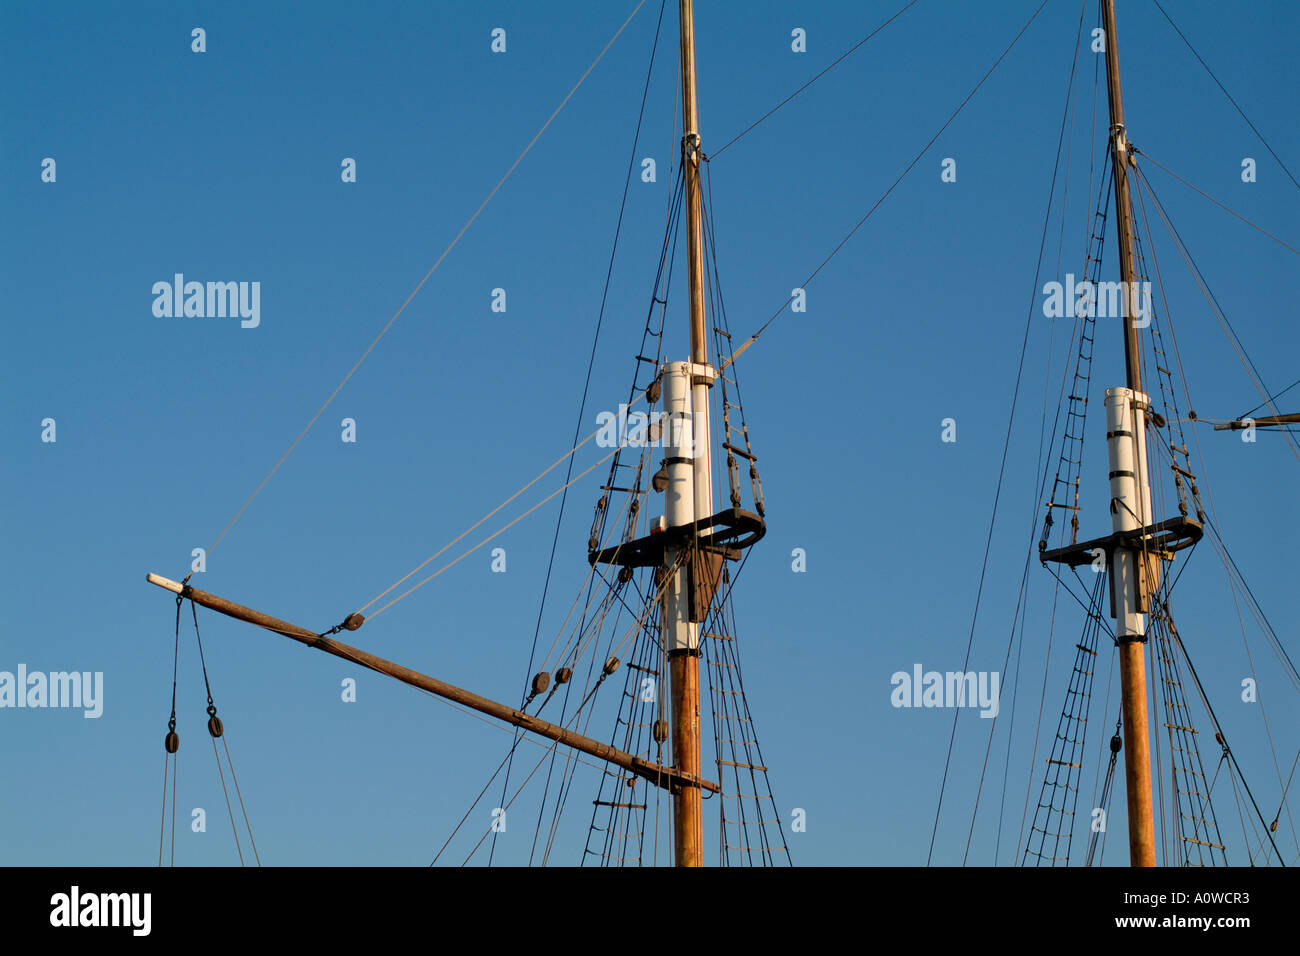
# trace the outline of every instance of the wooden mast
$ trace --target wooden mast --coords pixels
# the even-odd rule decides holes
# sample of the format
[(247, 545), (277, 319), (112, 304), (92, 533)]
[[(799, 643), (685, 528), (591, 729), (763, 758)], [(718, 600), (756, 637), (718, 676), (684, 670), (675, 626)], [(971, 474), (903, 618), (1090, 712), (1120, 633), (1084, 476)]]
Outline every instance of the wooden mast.
[[(682, 150), (687, 220), (691, 366), (707, 366), (708, 352), (705, 324), (702, 206), (699, 176), (700, 144), (692, 0), (679, 0), (680, 32), (680, 57), (683, 129)], [(683, 646), (669, 645), (668, 654), (671, 686), (672, 750), (675, 771), (685, 776), (698, 778), (700, 761), (700, 717), (699, 650), (697, 637)], [(702, 793), (698, 787), (682, 786), (674, 797), (674, 845), (676, 866), (702, 866), (703, 858)], [(707, 386), (690, 389), (705, 396), (703, 404), (692, 397), (695, 518), (710, 515), (708, 458), (709, 444)], [(678, 586), (684, 582), (686, 575), (677, 572)], [(685, 623), (687, 630), (700, 625)]]
[[(1135, 263), (1134, 221), (1127, 167), (1133, 161), (1125, 133), (1114, 0), (1102, 1), (1112, 151), (1120, 267), (1126, 309), (1122, 320), (1128, 389), (1134, 393), (1136, 402), (1143, 402), (1141, 356), (1137, 322), (1140, 310)], [(1145, 667), (1145, 634), (1120, 634), (1119, 644), (1130, 861), (1133, 866), (1155, 866), (1155, 850)], [(1138, 576), (1145, 576), (1147, 588), (1154, 591), (1156, 561), (1147, 560), (1145, 555), (1132, 556), (1145, 563)], [(1146, 485), (1145, 460), (1141, 461), (1140, 482)], [(1150, 495), (1148, 490), (1139, 486), (1139, 494)], [(1146, 525), (1152, 523), (1150, 514), (1144, 516)], [(1138, 421), (1145, 417), (1139, 411)]]

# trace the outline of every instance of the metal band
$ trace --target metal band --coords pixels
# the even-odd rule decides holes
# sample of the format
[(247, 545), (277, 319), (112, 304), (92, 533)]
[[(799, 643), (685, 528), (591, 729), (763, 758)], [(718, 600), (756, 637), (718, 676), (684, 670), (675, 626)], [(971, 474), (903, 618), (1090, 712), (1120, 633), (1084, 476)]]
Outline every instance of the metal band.
[(1120, 470), (1118, 471), (1112, 471), (1108, 474), (1111, 480), (1117, 477), (1128, 477), (1137, 478), (1134, 472), (1126, 470)]

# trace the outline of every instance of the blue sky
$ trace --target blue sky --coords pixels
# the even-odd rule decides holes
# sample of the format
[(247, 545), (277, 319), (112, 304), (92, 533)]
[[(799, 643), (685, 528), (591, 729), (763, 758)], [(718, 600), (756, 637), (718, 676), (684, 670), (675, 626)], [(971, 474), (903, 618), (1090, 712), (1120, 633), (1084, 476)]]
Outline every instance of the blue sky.
[[(143, 579), (149, 570), (180, 579), (195, 547), (208, 547), (459, 230), (635, 4), (7, 4), (0, 15), (0, 290), (5, 348), (1, 669), (103, 671), (104, 715), (92, 721), (71, 710), (0, 710), (0, 862), (19, 864), (147, 864), (155, 860), (175, 602)], [(891, 674), (961, 668), (1028, 305), (1042, 302), (1033, 278), (1080, 5), (1054, 1), (915, 170), (808, 289), (807, 312), (783, 315), (740, 361), (747, 416), (763, 479), (769, 528), (737, 586), (742, 662), (778, 808), (807, 810), (807, 832), (788, 835), (797, 864), (924, 864), (953, 711), (891, 707)], [(329, 627), (423, 560), (565, 451), (572, 436), (659, 5), (649, 0), (520, 166), (208, 560), (195, 585), (311, 627)], [(503, 756), (511, 737), (384, 678), (214, 614), (201, 615), (210, 674), (264, 862), (280, 864), (427, 864)], [(733, 333), (747, 336), (780, 306), (930, 138), (1028, 18), (1034, 4), (923, 2), (711, 164), (719, 262)], [(1294, 245), (1300, 233), (1300, 194), (1151, 4), (1129, 0), (1119, 10), (1128, 135), (1147, 154)], [(475, 554), (352, 636), (359, 646), (505, 702), (519, 698), (557, 512), (554, 502), (502, 535), (509, 570), (492, 574), (487, 550)], [(698, 4), (702, 146), (716, 149), (893, 13), (901, 3)], [(1180, 629), (1258, 799), (1270, 817), (1299, 744), (1297, 693), (1248, 617), (1244, 641), (1223, 571), (1207, 544), (1197, 551), (1173, 598)], [(1248, 443), (1202, 426), (1203, 474), (1227, 542), (1293, 659), (1300, 659), (1300, 599), (1293, 585), (1297, 458), (1279, 434)], [(1270, 388), (1296, 379), (1295, 256), (1153, 168), (1148, 176)], [(662, 238), (675, 131), (676, 18), (667, 13), (637, 156), (657, 159), (659, 181), (631, 187), (583, 431), (625, 398)], [(1289, 167), (1299, 165), (1294, 4), (1263, 2), (1232, 11), (1202, 0), (1165, 6)], [(1002, 672), (1035, 495), (1044, 385), (1056, 392), (1067, 328), (1035, 315), (970, 669)], [(969, 859), (993, 863), (1007, 733), (1012, 741), (999, 863), (1011, 859), (1027, 787), (1040, 695), (1045, 736), (1055, 724), (1081, 616), (1060, 611), (1042, 691), (1052, 579), (1034, 564), (1020, 688), (1008, 681)], [(1234, 417), (1261, 401), (1160, 225), (1151, 224), (1195, 408), (1205, 419)], [(181, 656), (178, 864), (236, 863), (203, 724), (205, 699), (191, 636)], [(961, 862), (991, 721), (961, 713), (934, 862)], [(197, 281), (259, 281), (261, 321), (154, 316), (152, 286), (180, 272)], [(542, 633), (553, 634), (581, 580), (599, 469), (569, 495)], [(1082, 262), (1088, 130), (1075, 124), (1062, 262)], [(1107, 533), (1100, 421), (1090, 420), (1083, 533)], [(596, 773), (577, 778), (555, 862), (578, 862)], [(1123, 380), (1119, 329), (1100, 329), (1094, 392)], [(1231, 861), (1245, 862), (1231, 791), (1214, 791)], [(685, 357), (684, 271), (669, 306), (668, 355)], [(532, 819), (498, 841), (498, 861), (526, 861)], [(1239, 700), (1253, 665), (1276, 753), (1276, 766), (1259, 704)], [(1108, 716), (1090, 730), (1085, 801)], [(1083, 50), (1080, 103), (1090, 103), (1094, 55)], [(554, 472), (503, 519), (559, 486)], [(1056, 218), (1040, 283), (1056, 277)], [(183, 814), (205, 807), (208, 832), (190, 833)], [(1105, 862), (1122, 861), (1123, 830), (1113, 828)], [(344, 677), (358, 679), (357, 702), (339, 700)], [(1206, 765), (1219, 756), (1198, 713)], [(342, 158), (357, 160), (357, 183), (340, 181)], [(1241, 181), (1242, 158), (1257, 159), (1257, 182)], [(342, 418), (356, 419), (357, 442), (340, 441)], [(942, 159), (956, 159), (957, 182), (940, 182)], [(206, 29), (206, 53), (191, 52), (192, 28)], [(791, 52), (793, 28), (807, 31), (807, 53)], [(1278, 841), (1300, 853), (1284, 813)], [(507, 311), (491, 311), (492, 289), (507, 289)], [(506, 53), (490, 51), (494, 27), (506, 29)], [(957, 442), (939, 440), (946, 417), (956, 418)], [(792, 549), (806, 550), (807, 572), (791, 571)], [(43, 158), (56, 160), (57, 181), (41, 182)], [(57, 442), (41, 442), (43, 419), (55, 419)], [(1103, 274), (1118, 279), (1111, 237)]]

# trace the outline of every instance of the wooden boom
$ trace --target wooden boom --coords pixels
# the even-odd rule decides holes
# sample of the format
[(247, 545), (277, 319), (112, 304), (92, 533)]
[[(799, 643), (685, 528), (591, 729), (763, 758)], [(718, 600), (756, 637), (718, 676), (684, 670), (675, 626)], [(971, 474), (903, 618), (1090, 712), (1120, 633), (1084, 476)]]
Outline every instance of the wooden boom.
[(1263, 416), (1256, 418), (1234, 420), (1226, 423), (1220, 423), (1213, 426), (1214, 430), (1244, 430), (1251, 424), (1261, 427), (1300, 423), (1300, 413), (1292, 413), (1273, 416)]
[[(674, 792), (684, 785), (719, 793), (719, 785), (617, 749), (549, 722), (312, 631), (150, 572), (146, 578), (149, 582), (208, 608), (280, 634), (490, 716), (620, 767)], [(348, 630), (357, 630), (365, 618), (353, 613), (339, 626)]]

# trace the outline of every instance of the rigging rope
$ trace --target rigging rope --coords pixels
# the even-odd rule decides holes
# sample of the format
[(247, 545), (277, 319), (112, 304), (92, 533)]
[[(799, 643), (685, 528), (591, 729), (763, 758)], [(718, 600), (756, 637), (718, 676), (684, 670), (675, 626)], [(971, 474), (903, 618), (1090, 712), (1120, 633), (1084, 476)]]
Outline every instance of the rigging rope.
[(1278, 637), (1276, 631), (1265, 615), (1263, 610), (1222, 538), (1215, 522), (1207, 519), (1206, 524), (1236, 577), (1249, 598), (1259, 621), (1264, 625), (1262, 629), (1270, 639), (1270, 643), (1279, 659), (1285, 665), (1289, 677), (1300, 691), (1300, 672)]
[[(1025, 555), (1015, 609), (1010, 626), (1002, 673), (1006, 673), (1011, 654), (1017, 640), (1017, 622), (1021, 628), (1019, 638), (1023, 647), (1025, 621), (1028, 615), (1028, 599), (1026, 593), (1035, 524), (1033, 514), (1037, 509), (1042, 490), (1041, 486), (1031, 497), (1030, 540)], [(1054, 166), (1053, 180), (1041, 242), (1045, 243), (1055, 189), (1056, 170), (1059, 169), (1063, 143), (1073, 109), (1073, 103), (1084, 17), (1087, 7), (1086, 2), (1081, 4), (1070, 73), (1068, 80)], [(1010, 750), (1015, 725), (1016, 703), (1018, 698), (1020, 654), (1017, 653), (1016, 674), (1007, 734), (1007, 759), (1004, 765), (1002, 796), (999, 802), (998, 824), (994, 847), (994, 859), (995, 865), (1000, 847), (1007, 778), (1010, 765)], [(969, 857), (981, 797), (997, 725), (995, 719), (991, 723), (963, 859), (963, 866)], [(1035, 471), (1041, 466), (1043, 453), (1043, 435), (1045, 427), (1050, 365), (1050, 359), (1044, 378), (1044, 403)], [(1066, 162), (1061, 205), (1067, 204), (1070, 166), (1070, 150), (1068, 144), (1065, 149)], [(1065, 221), (1062, 214), (1058, 238), (1056, 270), (1060, 275)], [(1055, 620), (1055, 599), (1052, 608), (1052, 628), (1049, 632), (1047, 656), (1049, 660)], [(1094, 86), (1093, 111), (1095, 119), (1096, 94), (1096, 66), (1094, 66)], [(1091, 195), (1092, 164), (1090, 162), (1088, 196)], [(1038, 726), (1035, 728), (1035, 753), (1037, 746)], [(1040, 244), (1039, 263), (1040, 269), (1043, 246)], [(1050, 329), (1054, 336), (1055, 328), (1054, 321)], [(1070, 129), (1070, 144), (1073, 139), (1073, 130)], [(1041, 723), (1041, 702), (1038, 722)], [(1042, 485), (1047, 481), (1043, 472)], [(1054, 429), (1052, 443), (1056, 437)]]
[[(552, 818), (552, 826), (543, 854), (543, 863), (549, 853), (552, 839), (567, 797), (566, 783), (571, 780), (570, 771), (574, 767), (573, 758), (575, 751), (571, 748), (565, 748), (565, 760)], [(558, 751), (552, 751), (544, 788), (538, 811), (538, 816), (529, 857), (529, 866), (533, 863), (541, 830)], [(565, 695), (561, 705), (561, 721), (566, 713), (573, 682), (568, 681), (565, 685)]]
[[(602, 292), (574, 435), (575, 443), (582, 426), (617, 251), (636, 157), (661, 29), (666, 0), (662, 0), (657, 21), (630, 155)], [(540, 601), (525, 679), (532, 674), (537, 646), (567, 500), (567, 487), (561, 498)], [(503, 782), (503, 796), (508, 787), (512, 761), (508, 757), (506, 775)], [(495, 833), (488, 860), (490, 866), (496, 843)], [(566, 475), (566, 481), (571, 477), (573, 462), (571, 457)], [(547, 786), (549, 790), (550, 775), (548, 771)]]
[[(1029, 568), (1029, 555), (1033, 552), (1027, 549), (1026, 560), (1022, 569), (1021, 593), (1012, 622), (1011, 641), (1016, 645), (1016, 663), (1013, 677), (1011, 707), (1008, 723), (1006, 747), (999, 800), (998, 823), (994, 846), (994, 866), (998, 861), (1000, 851), (1008, 785), (1010, 775), (1012, 746), (1016, 721), (1021, 669), (1024, 645), (1024, 632), (1028, 615), (1028, 596), (1024, 594)], [(1043, 469), (1039, 487), (1035, 496), (1035, 508), (1046, 486), (1047, 476), (1043, 454), (1051, 376), (1051, 359), (1057, 324), (1053, 320), (1049, 327), (1048, 356), (1044, 371), (1044, 389), (1035, 470)], [(1089, 124), (1087, 128), (1094, 133), (1088, 147), (1089, 164), (1085, 199), (1091, 198), (1096, 166), (1096, 124), (1100, 71), (1100, 58), (1094, 57), (1094, 80)], [(1082, 317), (1077, 317), (1069, 342), (1073, 346), (1076, 334), (1080, 336), (1079, 353), (1075, 360), (1075, 388), (1070, 394), (1077, 395), (1079, 377), (1087, 328)], [(1057, 409), (1050, 440), (1046, 442), (1048, 453), (1054, 448), (1057, 429), (1060, 424), (1060, 411), (1064, 399), (1068, 374), (1063, 374)], [(1070, 162), (1074, 132), (1071, 127), (1066, 149), (1066, 163), (1062, 202), (1063, 209), (1068, 206)], [(1077, 66), (1084, 18), (1088, 4), (1085, 0), (1080, 9), (1080, 21), (1076, 30), (1071, 85)], [(1047, 656), (1050, 660), (1059, 594), (1054, 593), (1048, 627)], [(1066, 215), (1062, 214), (1056, 261), (1056, 275), (1061, 274)], [(1085, 222), (1084, 234), (1086, 255), (1090, 257), (1094, 233), (1093, 221)], [(1045, 701), (1045, 684), (1044, 691), (1040, 696), (1040, 706), (1036, 720), (1034, 752), (1036, 756), (1038, 736), (1041, 729), (1042, 711)], [(1027, 816), (1029, 792), (1027, 788), (1017, 845), (1022, 835)], [(1066, 123), (1074, 111), (1073, 98), (1067, 86)], [(1018, 639), (1014, 635), (1017, 614), (1020, 618), (1020, 633)], [(1108, 139), (1103, 154), (1103, 166), (1109, 154)], [(1088, 261), (1086, 257), (1084, 275), (1088, 274)], [(1067, 442), (1070, 431), (1067, 418)], [(1031, 516), (1031, 531), (1035, 524)], [(1009, 642), (1008, 659), (1012, 647)], [(1077, 506), (1077, 480), (1075, 502)], [(1068, 358), (1065, 371), (1068, 373)], [(1098, 23), (1101, 16), (1098, 9)], [(1023, 601), (1023, 615), (1020, 609)], [(1050, 517), (1050, 504), (1047, 510)], [(1091, 359), (1088, 355), (1089, 369)]]
[[(574, 436), (577, 441), (585, 411), (607, 300), (629, 192), (658, 44), (666, 0), (662, 0), (649, 62), (630, 156), (605, 278), (597, 318)], [(567, 489), (561, 498), (535, 630), (527, 674), (531, 674), (545, 605), (567, 498)], [(566, 480), (571, 477), (573, 461), (571, 457)]]
[[(435, 855), (433, 861), (430, 865), (434, 865), (442, 854), (461, 827), (469, 815), (481, 800), (483, 796), (490, 787), (502, 770), (507, 770), (513, 765), (513, 757), (521, 741), (527, 740), (531, 743), (537, 743), (538, 746), (544, 746), (547, 752), (543, 754), (541, 760), (544, 761), (554, 752), (554, 745), (547, 746), (535, 741), (525, 733), (519, 733), (517, 727), (511, 730), (515, 735), (510, 748), (506, 755), (503, 759), (501, 763), (485, 785), (483, 789), (470, 807), (466, 814), (453, 830), (452, 834), (449, 836), (447, 840)], [(596, 690), (592, 690), (591, 694), (588, 694), (573, 715), (572, 720), (576, 723), (577, 718), (581, 715), (582, 710), (590, 700)], [(604, 765), (593, 764), (579, 757), (574, 757), (578, 762), (603, 769)], [(577, 662), (581, 655), (582, 651), (580, 646), (575, 652), (572, 658), (573, 664)], [(494, 722), (485, 720), (485, 722), (491, 723), (495, 726), (499, 726)], [(560, 722), (562, 727), (564, 724), (563, 717)], [(506, 804), (502, 809), (508, 808), (509, 804)], [(601, 681), (604, 679), (605, 674), (602, 674)], [(504, 793), (502, 798), (503, 804), (505, 799)], [(490, 830), (490, 834), (498, 831)], [(653, 601), (647, 606), (653, 606)], [(566, 692), (566, 706), (567, 704), (567, 690)], [(589, 596), (588, 607), (591, 599)], [(548, 695), (547, 700), (550, 700), (550, 695)], [(542, 707), (546, 704), (544, 700)], [(590, 679), (590, 673), (587, 678)], [(554, 687), (551, 692), (554, 693)], [(602, 616), (602, 621), (605, 619)], [(471, 856), (474, 854), (471, 851)]]
[(521, 736), (517, 736), (509, 751), (471, 805), (442, 846), (434, 856), (429, 866), (434, 866), (447, 847), (454, 838), (501, 771), (512, 757), (521, 739), (533, 739)]
[[(1051, 201), (1055, 191), (1056, 173), (1059, 168), (1059, 158), (1064, 126), (1064, 117), (1062, 123), (1062, 136), (1058, 138), (1057, 161), (1049, 191), (1049, 209), (1044, 221), (1033, 286), (1022, 340), (1022, 344), (1013, 393), (1009, 420), (1003, 448), (984, 554), (978, 586), (963, 670), (968, 670), (969, 659), (973, 646), (975, 627), (988, 559), (1005, 470), (1015, 412), (1027, 350), (1030, 330), (1032, 324), (1038, 292), (1038, 278), (1046, 245), (1050, 216)], [(902, 174), (904, 177), (975, 94), (1037, 17), (1046, 4), (1044, 2), (1036, 11), (971, 92), (962, 102), (941, 128)], [(940, 793), (927, 856), (927, 866), (932, 861), (934, 847), (956, 732), (956, 716), (955, 716), (945, 761), (945, 766), (940, 788)], [(775, 315), (734, 353), (733, 360), (762, 333), (763, 329), (775, 319)], [(847, 236), (831, 254), (833, 256), (849, 237)], [(901, 175), (891, 188), (890, 192), (901, 180)], [(877, 208), (885, 197), (876, 203)], [(822, 263), (829, 262), (830, 257)], [(865, 218), (858, 223), (865, 222)]]
[[(362, 613), (483, 524), (539, 481), (567, 459), (571, 459), (579, 450), (600, 433), (602, 429), (598, 428), (576, 444), (541, 472), (460, 534), (368, 602), (357, 610)], [(569, 481), (561, 490), (568, 487)]]
[[(1264, 826), (1269, 843), (1271, 844), (1280, 864), (1285, 866), (1285, 862), (1268, 829), (1268, 825), (1247, 783), (1236, 758), (1235, 754), (1227, 744), (1225, 735), (1188, 653), (1176, 628), (1171, 628), (1170, 632), (1187, 665), (1197, 691), (1216, 731), (1216, 738), (1220, 743), (1231, 762), (1232, 767), (1236, 769), (1236, 774), (1248, 796), (1258, 819)], [(1167, 605), (1163, 608), (1167, 612)]]
[[(1046, 5), (1047, 0), (1043, 1), (1037, 9), (974, 87), (961, 102), (944, 123), (869, 210), (840, 241), (798, 288), (806, 288), (812, 281), (886, 200), (941, 136), (997, 68), (1036, 19)], [(730, 359), (718, 368), (720, 374), (757, 340), (776, 318), (783, 314), (796, 297), (793, 293), (770, 318), (733, 353)]]
[[(1103, 814), (1107, 813), (1116, 766), (1122, 743), (1120, 734), (1122, 727), (1122, 707), (1109, 745), (1110, 754), (1100, 799), (1096, 806)], [(1099, 830), (1092, 827), (1085, 860), (1085, 866), (1092, 866), (1095, 853), (1099, 847), (1104, 856), (1104, 839), (1109, 827), (1103, 826)]]
[[(559, 741), (553, 741), (546, 749), (546, 753), (544, 753), (532, 770), (520, 785), (513, 796), (500, 808), (503, 812), (507, 811), (542, 765), (559, 745)], [(601, 675), (597, 680), (595, 686), (591, 688), (574, 712), (571, 719), (571, 726), (576, 726), (583, 711), (592, 700), (612, 671), (607, 668), (601, 671)], [(469, 861), (491, 834), (496, 832), (495, 823), (490, 826), (467, 856), (461, 866), (467, 865)], [(517, 747), (519, 741), (516, 740), (512, 748)], [(590, 721), (590, 714), (588, 714), (588, 726)]]
[[(1202, 509), (1198, 489), (1193, 479), (1191, 489), (1195, 501), (1198, 519), (1210, 527), (1213, 534), (1216, 551), (1227, 574), (1233, 602), (1233, 607), (1238, 619), (1252, 677), (1256, 674), (1245, 630), (1244, 622), (1241, 617), (1241, 612), (1237, 594), (1237, 586), (1239, 582), (1249, 595), (1252, 603), (1249, 608), (1256, 614), (1256, 619), (1265, 635), (1270, 641), (1274, 652), (1289, 670), (1288, 676), (1300, 687), (1300, 682), (1294, 666), (1290, 660), (1267, 619), (1258, 605), (1235, 564), (1230, 559), (1222, 540), (1213, 524)], [(1170, 419), (1175, 422), (1182, 445), (1181, 449), (1175, 446), (1171, 436), (1168, 442), (1171, 461), (1175, 471), (1175, 479), (1179, 482), (1180, 492), (1180, 508), (1186, 514), (1186, 508), (1181, 496), (1181, 478), (1176, 464), (1173, 460), (1175, 452), (1182, 454), (1186, 460), (1188, 470), (1192, 467), (1189, 454), (1186, 445), (1186, 439), (1181, 427), (1181, 419), (1178, 415), (1176, 407), (1172, 407), (1168, 410)], [(1217, 303), (1209, 293), (1204, 281), (1189, 254), (1181, 245), (1181, 239), (1173, 228), (1159, 205), (1159, 201), (1152, 192), (1153, 202), (1161, 213), (1166, 226), (1179, 244), (1185, 260), (1193, 270), (1201, 285), (1202, 291), (1213, 308), (1217, 308)], [(1283, 787), (1283, 794), (1278, 813), (1274, 821), (1274, 827), (1282, 809), (1286, 808), (1290, 819), (1289, 810), (1285, 801), (1285, 793), (1288, 785), (1282, 782), (1282, 776), (1277, 753), (1272, 737), (1271, 730), (1263, 704), (1261, 699), (1261, 716), (1264, 722), (1268, 744), (1278, 776), (1279, 785)], [(1182, 380), (1184, 391), (1190, 395), (1176, 340), (1171, 325), (1170, 334), (1174, 352), (1174, 356), (1178, 364), (1179, 373)], [(1138, 187), (1135, 191), (1139, 201), (1139, 207), (1142, 212), (1144, 228), (1149, 232), (1149, 228), (1146, 224), (1145, 204), (1141, 187), (1144, 183), (1150, 193), (1150, 186), (1143, 175), (1138, 183)], [(1154, 258), (1154, 246), (1152, 247), (1153, 263), (1156, 267), (1156, 276), (1159, 281), (1162, 300), (1165, 300), (1164, 285), (1158, 265)], [(1199, 439), (1193, 433), (1201, 463), (1199, 469), (1204, 474), (1204, 457), (1200, 450)], [(1247, 366), (1248, 371), (1254, 371), (1253, 362), (1249, 361), (1249, 356), (1244, 356), (1244, 347), (1239, 354)], [(1297, 841), (1297, 848), (1300, 849), (1300, 841), (1295, 832), (1294, 822), (1292, 820), (1292, 839)], [(1221, 319), (1221, 324), (1225, 324), (1235, 339), (1235, 332), (1226, 322), (1226, 316)], [(1214, 509), (1211, 495), (1209, 501), (1211, 515)], [(1167, 370), (1160, 368), (1166, 378), (1171, 378)], [(1271, 398), (1266, 396), (1266, 403), (1272, 403), (1277, 396)], [(1167, 382), (1162, 378), (1161, 385), (1163, 391)], [(1168, 305), (1166, 300), (1164, 310), (1168, 313)], [(1167, 383), (1172, 392), (1172, 380)], [(1262, 391), (1262, 380), (1259, 384)], [(1157, 330), (1153, 326), (1153, 333)]]
[[(231, 805), (225, 785), (224, 774), (216, 744), (217, 737), (222, 737), (227, 757), (227, 761), (249, 835), (249, 839), (257, 864), (261, 867), (260, 856), (257, 850), (248, 816), (238, 784), (225, 735), (224, 725), (218, 716), (212, 694), (203, 651), (197, 618), (197, 606), (191, 598), (191, 607), (207, 697), (208, 724), (223, 790), (235, 837), (237, 850), (242, 865), (244, 861)], [(184, 592), (178, 596), (178, 602), (185, 596)]]
[(1187, 38), (1170, 17), (1158, 0), (1152, 0), (1158, 9), (1222, 92), (1252, 130), (1292, 182), (1300, 189), (1300, 183), (1270, 145), (1219, 80), (1209, 66), (1191, 44)]
[[(1240, 360), (1260, 395), (1272, 406), (1275, 414), (1281, 415), (1269, 397), (1270, 393), (1224, 312), (1179, 234), (1169, 218), (1159, 198), (1155, 193), (1141, 166), (1135, 166), (1138, 180), (1151, 197), (1154, 206), (1163, 223), (1173, 239), (1184, 261), (1216, 318), (1228, 336)], [(1300, 447), (1287, 435), (1287, 442), (1300, 462)]]
[[(561, 783), (554, 810), (552, 826), (544, 851), (542, 864), (545, 865), (553, 844), (555, 833), (558, 827), (559, 818), (572, 786), (571, 770), (576, 769), (571, 754), (566, 757), (565, 767), (562, 772)], [(579, 598), (584, 587), (588, 593), (587, 603), (583, 610), (582, 619), (576, 627), (574, 637), (579, 638), (570, 662), (576, 665), (580, 659), (587, 641), (581, 637), (583, 623), (594, 599), (594, 585), (593, 574), (597, 569), (597, 563), (592, 563), (591, 569), (579, 590)], [(609, 590), (602, 597), (602, 609), (598, 620), (595, 624), (594, 632), (598, 634), (608, 616), (611, 597), (618, 597), (622, 601), (619, 591), (620, 584), (612, 584), (606, 580)], [(539, 811), (538, 822), (534, 839), (533, 849), (535, 853), (536, 841), (540, 835), (541, 823), (545, 808), (546, 794), (549, 790), (555, 762), (555, 755), (553, 751), (546, 779), (546, 786)], [(573, 610), (571, 605), (570, 612), (547, 653), (545, 660), (548, 664), (551, 652), (568, 622)], [(569, 697), (572, 687), (571, 682), (566, 682), (562, 713), (567, 709)], [(589, 664), (584, 690), (590, 686), (591, 675), (595, 662), (594, 654)], [(570, 643), (567, 641), (561, 652), (561, 659), (564, 660)], [(615, 656), (617, 651), (606, 653), (606, 661)], [(625, 542), (620, 542), (615, 551), (616, 557)], [(630, 495), (624, 507), (625, 511), (632, 500)], [(608, 672), (603, 671), (600, 680), (603, 681)], [(590, 696), (586, 696), (580, 708), (584, 706)], [(615, 631), (617, 628), (617, 620), (621, 614), (621, 610), (615, 621)], [(533, 859), (533, 853), (530, 851), (530, 866)], [(636, 752), (625, 747), (625, 752)], [(587, 727), (591, 723), (589, 713)], [(634, 623), (634, 627), (639, 626), (639, 621)], [(553, 686), (551, 696), (556, 692)], [(647, 604), (648, 611), (652, 605)], [(578, 603), (575, 597), (574, 606)], [(607, 539), (599, 543), (605, 544)], [(613, 531), (612, 527), (606, 531)], [(613, 639), (611, 633), (611, 645)], [(625, 607), (627, 602), (623, 601)]]
[(711, 158), (716, 157), (775, 113), (882, 31), (920, 0), (911, 0), (868, 35), (842, 54), (821, 71), (772, 108), (711, 154)]
[(343, 378), (295, 439), (207, 550), (209, 555), (221, 541), (337, 395), (441, 264), (545, 132), (647, 0), (640, 0), (632, 12), (610, 39), (531, 140), (420, 281)]
[(181, 610), (183, 599), (179, 594), (176, 598), (176, 609), (172, 700), (167, 734), (165, 738), (165, 753), (162, 810), (162, 822), (160, 826), (159, 866), (161, 867), (166, 823), (167, 799), (167, 779), (169, 762), (171, 766), (173, 795), (172, 802), (172, 838), (171, 865), (174, 866), (175, 837), (175, 807), (176, 765), (178, 750), (178, 738), (175, 733), (176, 721), (176, 699), (179, 652), (179, 634)]
[(1251, 415), (1266, 405), (1276, 401), (1280, 397), (1298, 384), (1300, 384), (1300, 378), (1293, 382), (1258, 405), (1241, 415), (1237, 416), (1237, 420), (1241, 420)]
[[(382, 606), (370, 615), (370, 620), (433, 579), (537, 510), (612, 457), (618, 452), (614, 450), (542, 500), (493, 533), (405, 591)], [(434, 555), (419, 567), (422, 567), (438, 555)]]
[(1132, 146), (1132, 151), (1202, 196), (1215, 204), (1246, 224), (1293, 253), (1300, 254), (1300, 250), (1238, 213), (1227, 205), (1211, 196), (1167, 167), (1155, 160), (1144, 151)]

